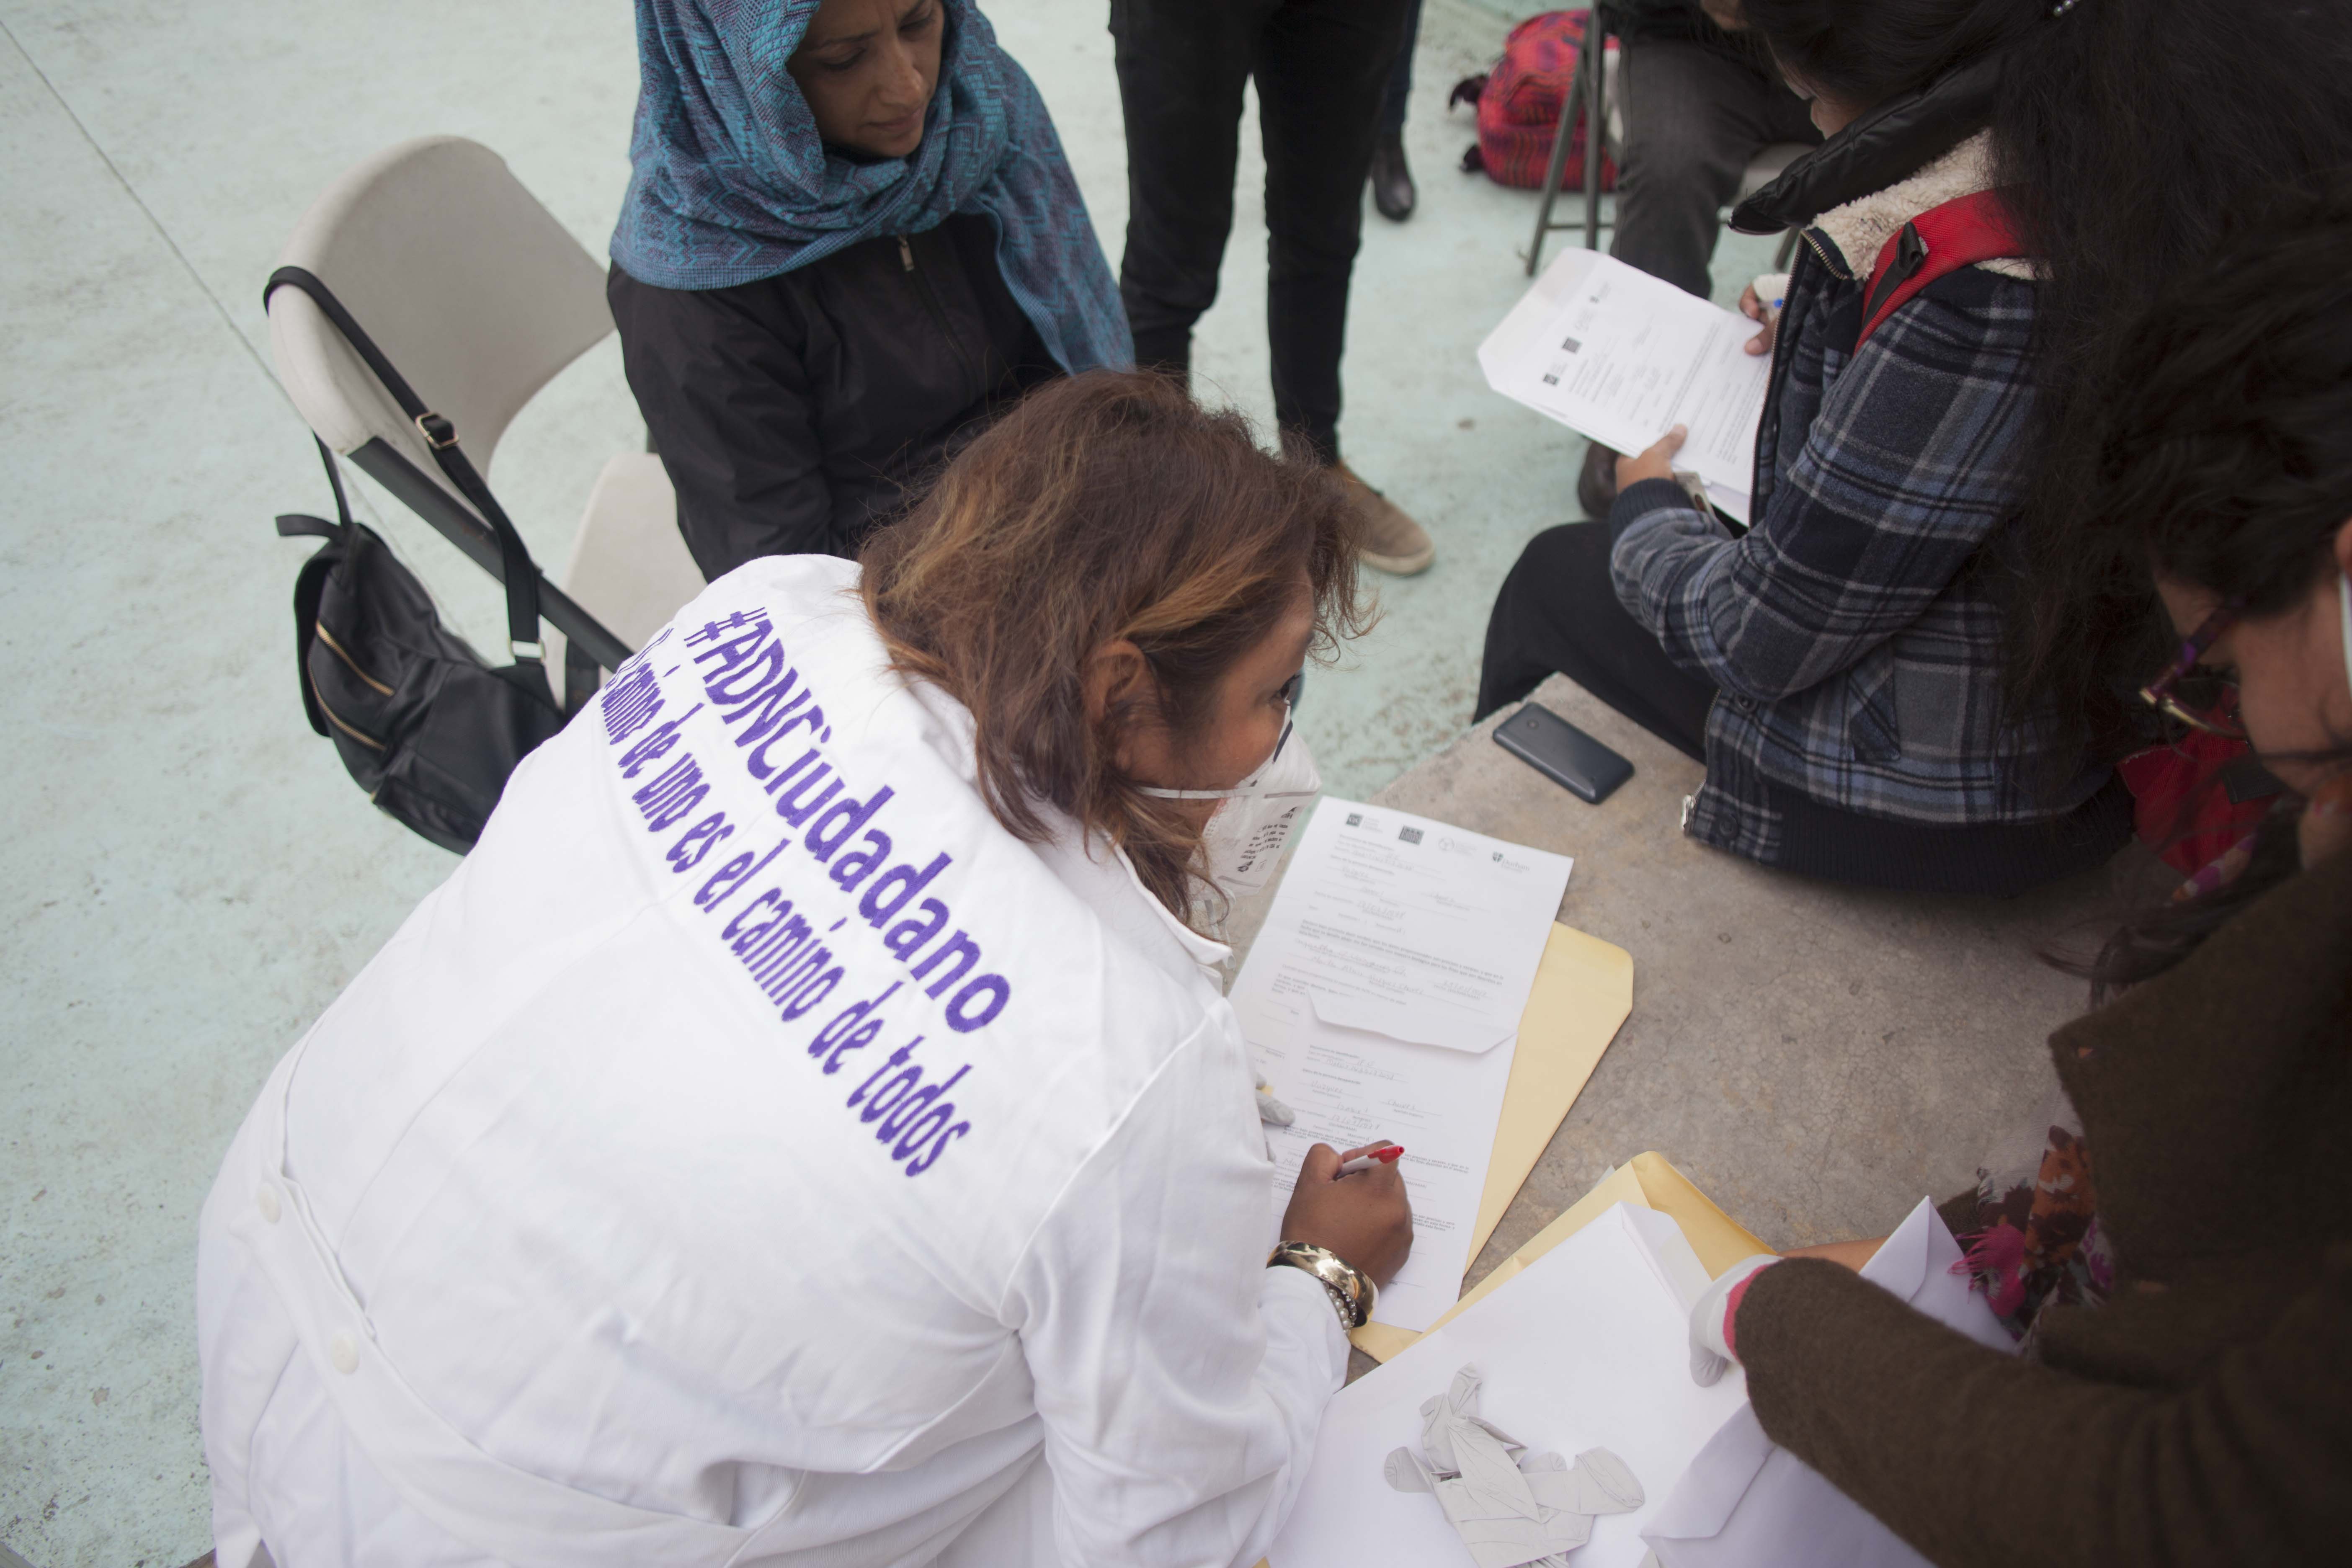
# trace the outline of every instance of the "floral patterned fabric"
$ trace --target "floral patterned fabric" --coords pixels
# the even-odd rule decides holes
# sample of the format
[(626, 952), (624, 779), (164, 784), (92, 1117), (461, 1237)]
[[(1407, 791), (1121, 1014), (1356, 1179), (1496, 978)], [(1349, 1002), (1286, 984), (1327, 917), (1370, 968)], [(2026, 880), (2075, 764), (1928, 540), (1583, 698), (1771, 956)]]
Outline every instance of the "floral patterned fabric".
[(2091, 1153), (2076, 1128), (2052, 1123), (2038, 1161), (2003, 1170), (1979, 1169), (1975, 1227), (1959, 1237), (1968, 1252), (1956, 1269), (1969, 1272), (2000, 1321), (2031, 1353), (2042, 1314), (2053, 1305), (2097, 1305), (2113, 1288), (2114, 1264), (2098, 1226)]

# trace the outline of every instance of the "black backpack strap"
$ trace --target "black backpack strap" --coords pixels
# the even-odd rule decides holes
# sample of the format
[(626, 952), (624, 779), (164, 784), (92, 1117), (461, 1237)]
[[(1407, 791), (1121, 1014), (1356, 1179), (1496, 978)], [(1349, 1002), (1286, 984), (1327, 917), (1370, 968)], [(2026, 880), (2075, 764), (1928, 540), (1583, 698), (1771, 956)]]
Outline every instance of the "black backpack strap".
[(334, 499), (337, 521), (332, 523), (307, 514), (281, 514), (276, 520), (277, 531), (280, 537), (314, 536), (340, 542), (345, 539), (354, 521), (334, 455), (322, 440), (314, 434), (314, 445), (319, 454)]
[[(513, 657), (537, 664), (544, 656), (539, 630), (538, 573), (522, 539), (458, 444), (457, 433), (449, 419), (429, 409), (326, 285), (305, 268), (289, 266), (274, 270), (265, 287), (264, 306), (278, 287), (293, 286), (308, 295), (330, 319), (415, 426), (444, 473), (489, 526), (499, 543)], [(331, 456), (327, 461), (341, 508), (343, 495)]]
[(303, 536), (315, 537), (339, 542), (344, 537), (341, 525), (306, 514), (281, 514), (275, 521), (277, 531), (280, 537), (291, 538)]

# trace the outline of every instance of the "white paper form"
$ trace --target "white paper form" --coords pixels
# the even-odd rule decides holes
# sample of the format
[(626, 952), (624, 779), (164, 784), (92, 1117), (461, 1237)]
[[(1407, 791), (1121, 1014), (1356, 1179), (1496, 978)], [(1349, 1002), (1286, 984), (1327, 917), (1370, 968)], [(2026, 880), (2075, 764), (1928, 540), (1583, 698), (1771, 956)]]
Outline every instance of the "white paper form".
[(1769, 356), (1744, 352), (1761, 326), (1599, 253), (1572, 248), (1562, 253), (1479, 348), (1479, 360), (1491, 387), (1610, 447), (1627, 454), (1646, 449), (1679, 422), (1689, 433), (1675, 464), (1699, 476), (1718, 507), (1747, 521), (1755, 440), (1769, 377)]
[(1736, 1370), (1711, 1388), (1696, 1386), (1688, 1372), (1687, 1314), (1707, 1278), (1677, 1226), (1665, 1215), (1621, 1205), (1601, 1215), (1481, 1302), (1335, 1395), (1328, 1407), (1297, 1502), (1267, 1555), (1273, 1568), (1366, 1568), (1371, 1564), (1414, 1564), (1418, 1568), (1469, 1568), (1471, 1556), (1430, 1496), (1392, 1490), (1382, 1475), (1385, 1455), (1420, 1434), (1422, 1401), (1444, 1389), (1458, 1366), (1475, 1363), (1484, 1375), (1479, 1414), (1530, 1447), (1571, 1456), (1600, 1447), (1621, 1458), (1646, 1495), (1641, 1509), (1595, 1520), (1591, 1539), (1569, 1559), (1577, 1568), (1636, 1568), (1648, 1550), (1640, 1534), (1707, 1437), (1744, 1402), (1744, 1380)]
[(1517, 1031), (1572, 861), (1398, 811), (1325, 797), (1307, 824), (1231, 996), (1257, 1068), (1297, 1121), (1265, 1130), (1277, 1169), (1273, 1216), (1278, 1221), (1307, 1150), (1319, 1141), (1343, 1150), (1388, 1138), (1406, 1148), (1400, 1165), (1414, 1211), (1415, 1244), (1405, 1268), (1380, 1294), (1374, 1320), (1417, 1332), (1457, 1300), (1516, 1047)]

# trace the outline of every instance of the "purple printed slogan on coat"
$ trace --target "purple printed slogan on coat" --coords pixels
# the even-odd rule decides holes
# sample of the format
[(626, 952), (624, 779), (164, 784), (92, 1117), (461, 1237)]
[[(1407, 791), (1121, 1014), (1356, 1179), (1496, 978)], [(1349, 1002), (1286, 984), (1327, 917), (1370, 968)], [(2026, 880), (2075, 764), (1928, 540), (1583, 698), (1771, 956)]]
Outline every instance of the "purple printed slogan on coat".
[[(1012, 1000), (1010, 982), (983, 969), (984, 953), (932, 885), (954, 862), (949, 853), (898, 855), (891, 835), (877, 824), (897, 792), (887, 782), (858, 789), (841, 774), (824, 749), (833, 735), (821, 698), (795, 667), (764, 612), (736, 611), (685, 634), (669, 667), (656, 673), (655, 655), (672, 636), (667, 628), (617, 670), (598, 699), (608, 742), (626, 796), (648, 833), (663, 837), (662, 861), (676, 875), (707, 872), (691, 898), (719, 941), (784, 1023), (794, 1023), (833, 1001), (851, 970), (838, 960), (843, 950), (878, 947), (898, 976), (837, 1007), (815, 1031), (806, 1053), (825, 1077), (898, 1034), (885, 1009), (929, 998), (953, 1039), (992, 1024)], [(916, 1033), (886, 1051), (844, 1101), (910, 1178), (929, 1170), (973, 1127), (948, 1097), (973, 1068), (940, 1058), (947, 1045)], [(767, 875), (788, 848), (798, 847), (840, 892), (816, 910), (804, 887), (797, 908), (782, 877)], [(710, 804), (716, 770), (748, 782), (767, 797), (774, 819), (738, 820)], [(699, 757), (684, 743), (685, 724), (708, 710), (732, 747)], [(661, 684), (690, 661), (700, 690), (684, 699)]]

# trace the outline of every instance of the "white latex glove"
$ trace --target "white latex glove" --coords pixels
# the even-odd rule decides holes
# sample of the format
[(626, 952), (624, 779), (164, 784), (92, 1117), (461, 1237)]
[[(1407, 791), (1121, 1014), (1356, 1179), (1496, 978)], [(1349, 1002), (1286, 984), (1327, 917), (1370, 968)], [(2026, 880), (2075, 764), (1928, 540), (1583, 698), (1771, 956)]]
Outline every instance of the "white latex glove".
[(1759, 1270), (1780, 1260), (1777, 1255), (1767, 1253), (1746, 1258), (1719, 1277), (1693, 1307), (1689, 1322), (1690, 1365), (1694, 1382), (1702, 1386), (1713, 1385), (1737, 1359), (1725, 1334), (1726, 1315), (1733, 1292)]

